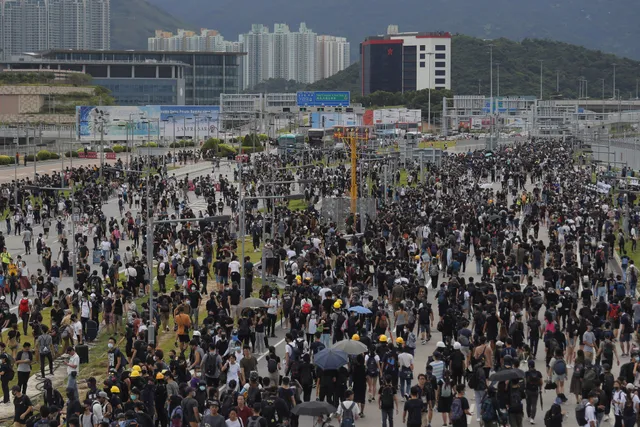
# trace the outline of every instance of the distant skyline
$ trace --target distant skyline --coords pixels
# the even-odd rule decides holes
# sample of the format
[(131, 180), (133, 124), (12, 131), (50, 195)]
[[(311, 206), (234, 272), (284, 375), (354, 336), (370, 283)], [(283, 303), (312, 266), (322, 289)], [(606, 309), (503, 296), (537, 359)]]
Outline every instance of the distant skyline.
[(305, 83), (312, 83), (318, 80), (329, 77), (350, 66), (350, 44), (344, 37), (317, 34), (302, 21), (296, 31), (291, 31), (287, 24), (274, 23), (272, 33), (267, 25), (252, 23), (251, 30), (238, 36), (238, 41), (228, 41), (216, 30), (201, 28), (199, 33), (191, 30), (178, 29), (176, 33), (157, 29), (154, 36), (148, 38), (148, 49), (154, 51), (248, 52), (246, 58), (242, 58), (242, 81), (241, 86), (245, 89), (250, 88), (267, 79), (278, 78)]

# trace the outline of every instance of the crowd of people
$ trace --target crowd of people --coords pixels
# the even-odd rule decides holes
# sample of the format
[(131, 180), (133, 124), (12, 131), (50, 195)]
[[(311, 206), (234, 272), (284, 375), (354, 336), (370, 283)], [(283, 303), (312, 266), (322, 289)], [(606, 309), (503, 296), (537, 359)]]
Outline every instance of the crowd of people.
[[(491, 152), (479, 151), (446, 156), (440, 166), (412, 164), (385, 177), (389, 164), (362, 161), (358, 169), (363, 194), (378, 200), (376, 215), (347, 216), (342, 224), (324, 216), (317, 203), (349, 192), (351, 171), (338, 157), (330, 165), (260, 154), (235, 169), (233, 178), (214, 170), (207, 176), (177, 180), (161, 171), (158, 175), (127, 173), (121, 164), (103, 171), (113, 183), (121, 216), (107, 218), (102, 211), (96, 170), (73, 170), (63, 179), (84, 187), (71, 201), (25, 185), (24, 211), (15, 213), (42, 223), (54, 212), (64, 221), (75, 205), (83, 217), (73, 237), (79, 246), (74, 289), (56, 292), (56, 283), (65, 274), (73, 274), (68, 262), (44, 264), (46, 247), (35, 245), (46, 269), (37, 272), (35, 288), (23, 287), (27, 307), (6, 319), (11, 341), (0, 344), (0, 380), (8, 402), (8, 385), (17, 371), (18, 384), (13, 389), (17, 426), (28, 419), (39, 425), (102, 426), (184, 426), (273, 427), (300, 424), (295, 407), (315, 399), (331, 404), (341, 427), (351, 427), (373, 411), (380, 411), (383, 427), (393, 427), (395, 411), (409, 427), (428, 427), (440, 418), (445, 426), (466, 427), (468, 415), (487, 426), (522, 426), (525, 415), (533, 425), (543, 390), (554, 390), (554, 404), (543, 414), (546, 427), (561, 427), (571, 393), (578, 405), (575, 414), (579, 425), (594, 427), (611, 414), (617, 427), (633, 425), (640, 410), (635, 385), (640, 384), (635, 334), (640, 321), (640, 300), (635, 300), (638, 271), (628, 253), (619, 274), (611, 262), (617, 245), (636, 238), (637, 215), (623, 215), (635, 199), (624, 191), (613, 207), (610, 196), (591, 188), (591, 170), (574, 164), (572, 145), (561, 141), (531, 139)], [(109, 339), (105, 377), (86, 379), (90, 389), (82, 397), (77, 389), (82, 373), (76, 346), (95, 339), (99, 332)], [(34, 361), (39, 360), (41, 378), (63, 352), (68, 376), (64, 396), (46, 378), (44, 400), (36, 416), (25, 390)], [(254, 289), (255, 257), (241, 258), (238, 243), (241, 228), (252, 238), (252, 250), (262, 252), (260, 266), (267, 280)], [(150, 269), (145, 254), (148, 211), (157, 218), (191, 221), (155, 226), (153, 238), (154, 268)], [(341, 364), (326, 364), (323, 356), (346, 339), (359, 344)], [(302, 192), (308, 208), (292, 211), (288, 202), (276, 196)], [(438, 341), (424, 366), (417, 366), (417, 359), (433, 341)], [(286, 331), (284, 347), (272, 342), (278, 327)], [(190, 198), (206, 200), (206, 208), (192, 210)], [(51, 307), (51, 321), (43, 325), (42, 308)], [(14, 261), (1, 252), (3, 266), (9, 271)], [(100, 260), (95, 271), (89, 262), (96, 250)], [(176, 344), (167, 351), (158, 344), (167, 340)], [(142, 171), (146, 162), (142, 159), (131, 168)], [(34, 339), (32, 350), (26, 340), (29, 331)], [(472, 390), (475, 412), (466, 396)], [(26, 298), (32, 288), (39, 298)], [(231, 218), (220, 216), (229, 206)], [(154, 292), (152, 307), (145, 297)], [(23, 319), (22, 338), (17, 319)]]

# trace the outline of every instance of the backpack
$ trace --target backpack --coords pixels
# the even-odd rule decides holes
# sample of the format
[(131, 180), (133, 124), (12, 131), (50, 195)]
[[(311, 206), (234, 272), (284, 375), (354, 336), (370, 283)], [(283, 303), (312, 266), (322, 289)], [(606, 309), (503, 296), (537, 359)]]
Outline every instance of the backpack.
[(496, 416), (496, 411), (493, 405), (493, 402), (491, 398), (487, 398), (482, 401), (481, 406), (481, 415), (482, 421), (486, 423), (495, 421), (497, 417)]
[(564, 360), (562, 359), (556, 361), (554, 365), (554, 369), (553, 369), (555, 374), (560, 376), (566, 374), (567, 370), (566, 364)]
[(228, 416), (229, 412), (236, 402), (235, 396), (233, 392), (229, 392), (224, 396), (220, 409), (221, 413), (225, 418)]
[(595, 387), (595, 383), (597, 378), (597, 374), (593, 366), (590, 366), (586, 368), (585, 369), (583, 377), (583, 389), (587, 389), (587, 390), (591, 389)]
[(267, 363), (268, 365), (268, 372), (271, 373), (275, 373), (277, 370), (277, 360), (274, 358), (269, 358)]
[(576, 416), (576, 420), (579, 426), (582, 426), (587, 424), (586, 415), (586, 407), (589, 406), (588, 400), (584, 400), (576, 407), (575, 412)]
[(545, 413), (544, 420), (545, 427), (552, 427), (553, 414), (551, 409), (550, 409)]
[(182, 276), (185, 274), (185, 270), (183, 265), (180, 263), (179, 262), (176, 268), (176, 275), (178, 276)]
[(624, 298), (626, 294), (626, 287), (624, 283), (619, 283), (615, 285), (616, 295), (621, 298)]
[(451, 420), (455, 421), (460, 420), (464, 416), (464, 412), (462, 408), (462, 400), (459, 398), (455, 398), (452, 403), (451, 406)]
[(269, 427), (273, 427), (277, 425), (279, 421), (278, 415), (275, 409), (275, 400), (272, 396), (263, 401), (262, 410), (261, 414), (267, 421)]
[(355, 402), (352, 402), (351, 406), (348, 408), (344, 406), (344, 402), (342, 402), (341, 405), (343, 410), (341, 420), (340, 427), (354, 427), (355, 423), (355, 418), (353, 413), (353, 409), (355, 406)]
[(22, 298), (19, 303), (19, 315), (22, 316), (23, 314), (27, 314), (29, 311), (29, 300), (26, 298)]
[(613, 389), (615, 380), (614, 375), (609, 372), (604, 374), (602, 389), (610, 394), (612, 394), (611, 393)]
[(217, 372), (217, 365), (216, 360), (217, 358), (215, 354), (208, 353), (205, 357), (205, 362), (204, 366), (205, 374), (207, 377), (214, 378)]
[(291, 350), (290, 360), (292, 361), (298, 361), (301, 355), (301, 351), (299, 349), (297, 342), (296, 342), (288, 344)]
[(616, 304), (612, 304), (609, 308), (609, 317), (613, 320), (618, 320), (619, 316), (620, 306)]
[(604, 343), (603, 352), (603, 358), (609, 360), (613, 360), (614, 349), (613, 345), (614, 344), (610, 342), (606, 342)]
[(263, 417), (259, 416), (258, 416), (254, 418), (252, 417), (247, 420), (247, 423), (245, 427), (260, 427), (260, 422)]
[(301, 312), (304, 314), (309, 314), (311, 311), (311, 304), (310, 304), (306, 302), (303, 304), (302, 305)]
[(171, 418), (170, 416), (171, 423), (171, 427), (182, 427), (183, 421), (183, 412), (182, 408), (179, 404), (171, 413)]
[(395, 401), (394, 399), (395, 395), (393, 388), (389, 386), (385, 386), (387, 387), (383, 387), (381, 394), (380, 401), (382, 410), (383, 409), (393, 409)]
[(451, 396), (452, 396), (452, 389), (451, 384), (442, 383), (440, 395), (443, 398), (447, 398)]
[(438, 304), (443, 304), (445, 303), (447, 299), (446, 295), (446, 291), (443, 289), (441, 289), (438, 294)]
[(379, 375), (378, 369), (379, 371), (377, 360), (376, 362), (375, 356), (370, 356), (368, 357), (366, 367), (367, 371), (367, 375), (371, 377), (375, 377)]
[(510, 409), (510, 410), (514, 410), (515, 409), (517, 413), (517, 411), (522, 409), (522, 397), (521, 393), (519, 389), (514, 389), (511, 391), (509, 403)]
[(390, 352), (385, 355), (384, 370), (385, 372), (390, 373), (394, 373), (397, 367), (396, 365), (396, 361), (394, 355)]
[(164, 274), (167, 275), (170, 273), (170, 266), (168, 262), (165, 262), (164, 265)]

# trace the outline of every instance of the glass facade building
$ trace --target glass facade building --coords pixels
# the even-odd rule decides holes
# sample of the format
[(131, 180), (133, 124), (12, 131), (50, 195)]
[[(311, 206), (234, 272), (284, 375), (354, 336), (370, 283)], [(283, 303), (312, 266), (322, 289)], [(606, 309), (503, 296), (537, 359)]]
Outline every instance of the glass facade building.
[(168, 52), (136, 51), (77, 51), (54, 50), (44, 53), (45, 58), (64, 60), (90, 60), (107, 61), (112, 60), (149, 63), (150, 65), (156, 62), (179, 62), (188, 66), (185, 70), (185, 105), (218, 105), (220, 101), (220, 95), (225, 93), (232, 94), (240, 93), (240, 59), (246, 53), (236, 52)]
[(112, 59), (84, 59), (80, 60), (52, 59), (43, 58), (36, 55), (13, 56), (11, 61), (0, 62), (0, 70), (23, 71), (58, 72), (61, 78), (67, 77), (64, 73), (84, 73), (92, 76), (92, 83), (109, 89), (117, 105), (186, 105), (186, 77), (190, 72), (190, 67), (182, 63), (174, 61), (157, 62), (135, 61), (128, 61)]

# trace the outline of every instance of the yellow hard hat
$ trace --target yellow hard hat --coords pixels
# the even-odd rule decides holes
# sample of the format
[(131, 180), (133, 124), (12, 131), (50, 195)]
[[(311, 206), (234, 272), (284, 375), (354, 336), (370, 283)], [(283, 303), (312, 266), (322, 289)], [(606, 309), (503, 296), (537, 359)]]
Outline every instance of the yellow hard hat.
[(134, 370), (133, 370), (130, 375), (131, 378), (136, 378), (141, 376), (140, 371)]
[(360, 340), (360, 336), (358, 334), (354, 334), (351, 339), (357, 341), (359, 341)]
[(162, 373), (158, 372), (156, 375), (156, 380), (160, 380), (164, 379), (164, 375)]
[(139, 365), (135, 365), (132, 367), (132, 371), (136, 371), (140, 372), (141, 371), (141, 367)]
[(341, 308), (341, 303), (338, 301), (336, 301), (333, 305), (334, 308), (337, 309)]
[(414, 259), (415, 257), (415, 260), (420, 260), (420, 255), (415, 255)]
[(342, 299), (338, 299), (337, 302), (340, 302), (338, 303), (343, 304), (343, 300)]
[(296, 275), (295, 279), (298, 280), (300, 280), (301, 282), (302, 278), (301, 275)]
[(112, 386), (110, 390), (111, 393), (120, 393), (120, 391), (119, 387), (115, 386)]
[(379, 342), (387, 343), (387, 339), (386, 335), (381, 335), (379, 338)]
[(404, 341), (402, 337), (397, 337), (396, 339), (396, 343), (399, 344), (404, 344)]

